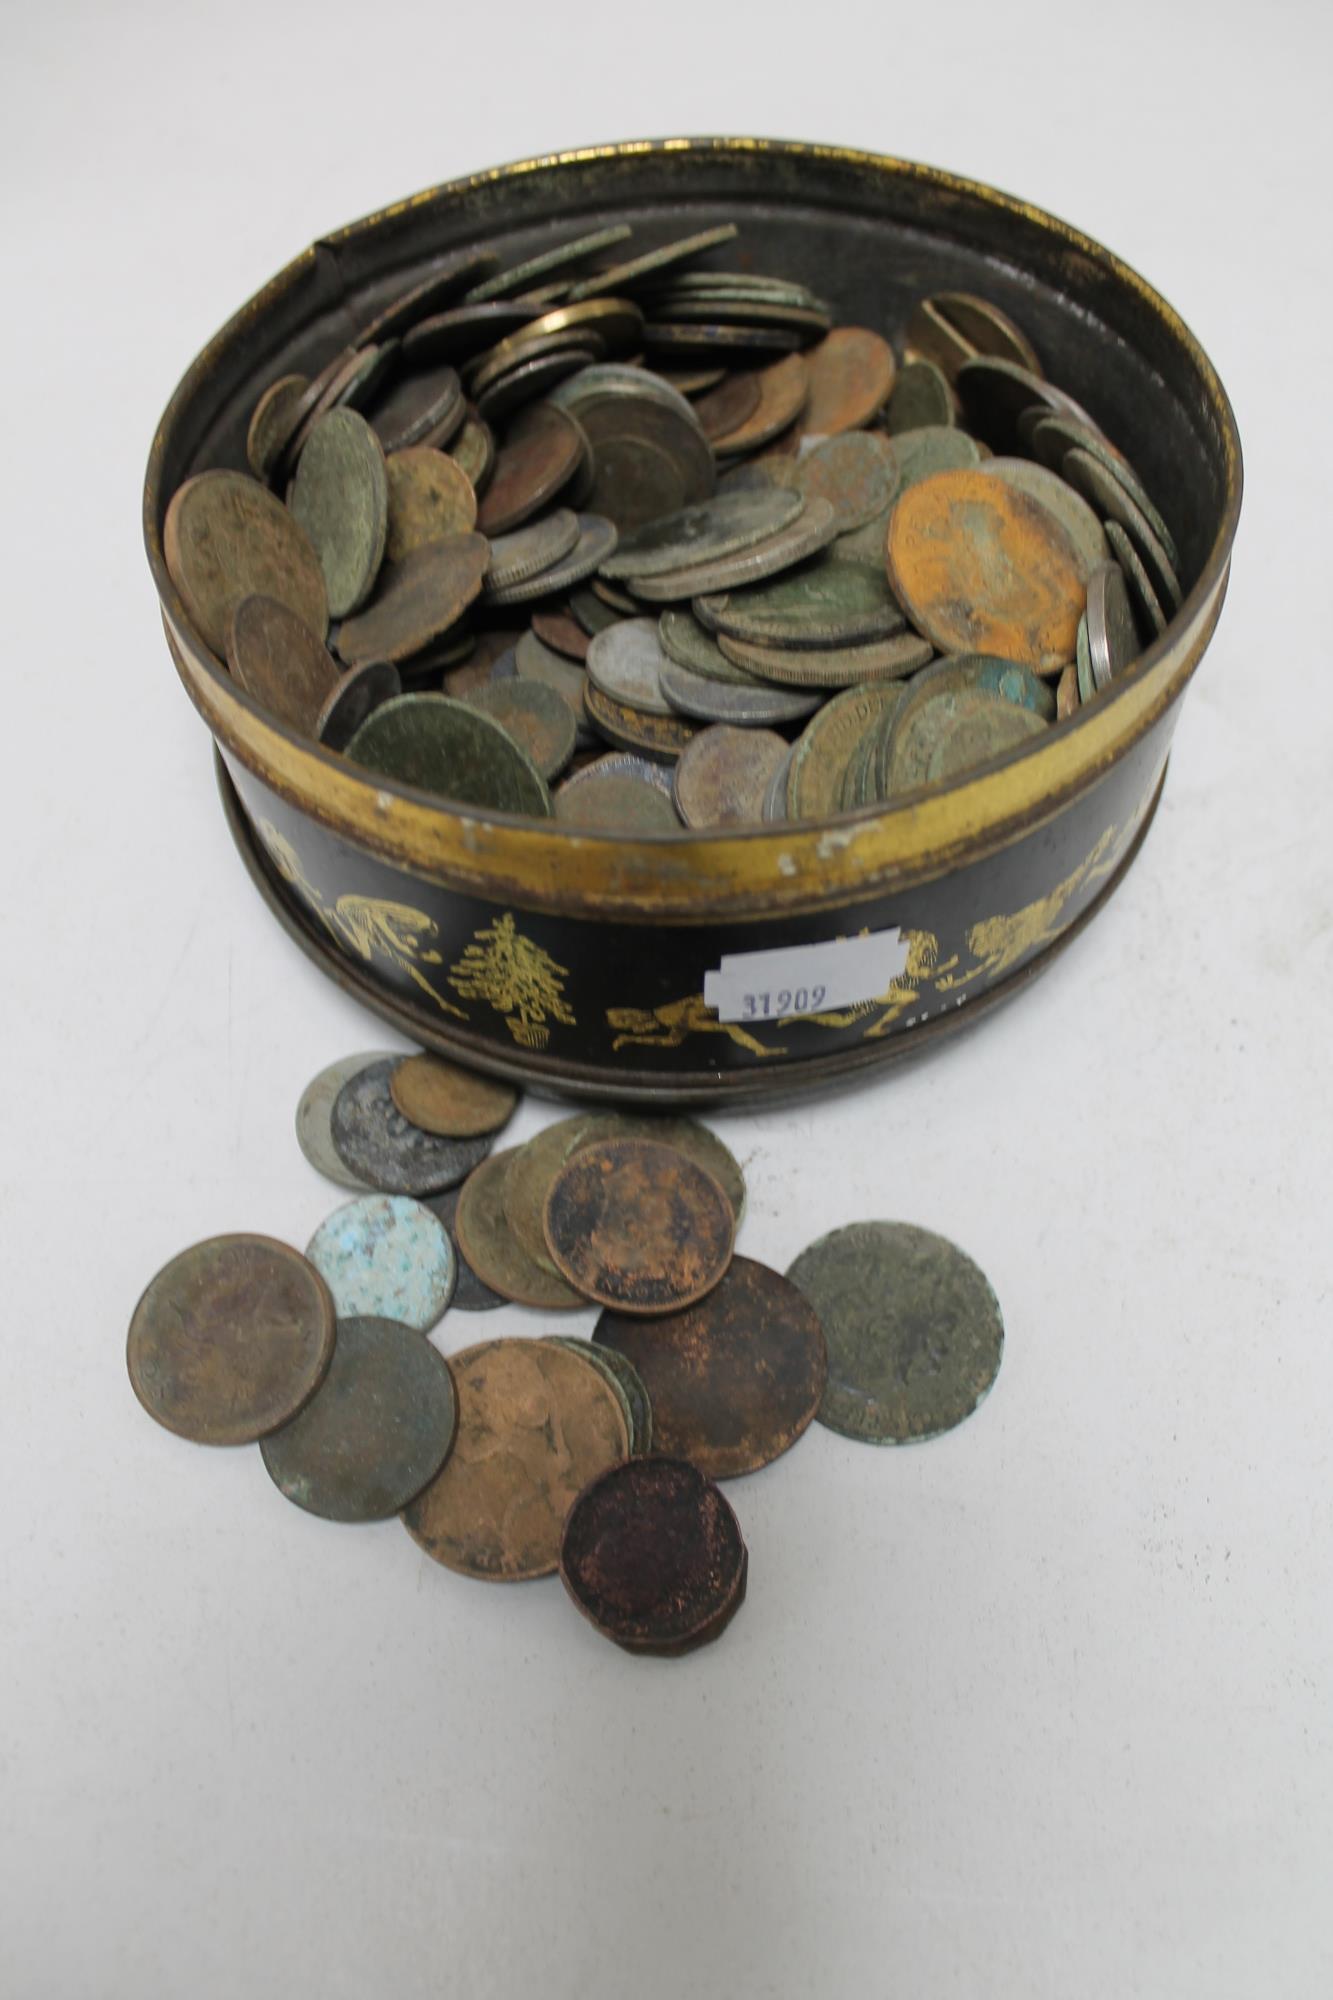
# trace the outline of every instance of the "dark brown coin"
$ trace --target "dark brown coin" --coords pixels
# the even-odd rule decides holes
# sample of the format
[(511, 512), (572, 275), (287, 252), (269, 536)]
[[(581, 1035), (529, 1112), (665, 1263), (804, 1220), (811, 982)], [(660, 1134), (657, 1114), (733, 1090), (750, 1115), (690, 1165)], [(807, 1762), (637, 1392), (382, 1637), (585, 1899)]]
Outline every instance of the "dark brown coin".
[(226, 652), (229, 669), (240, 686), (279, 719), (305, 734), (315, 734), (321, 710), (340, 680), (338, 666), (324, 645), (295, 612), (271, 597), (254, 596), (242, 600), (233, 614)]
[(552, 1270), (544, 1269), (528, 1254), (513, 1228), (506, 1211), (506, 1186), (517, 1152), (508, 1149), (489, 1158), (469, 1176), (461, 1193), (454, 1225), (459, 1247), (476, 1274), (490, 1289), (515, 1302), (547, 1310), (575, 1310), (587, 1303)]
[(317, 421), (301, 454), (290, 496), (290, 511), (310, 537), (323, 571), (331, 617), (343, 618), (363, 602), (371, 590), (384, 557), (389, 521), (389, 489), (384, 453), (374, 432), (358, 412), (342, 408), (332, 410)]
[(369, 661), (361, 666), (349, 668), (334, 684), (315, 718), (313, 733), (328, 749), (342, 751), (374, 709), (402, 694), (402, 679), (397, 667), (386, 661)]
[(615, 391), (578, 403), (578, 421), (594, 452), (595, 473), (586, 506), (612, 521), (620, 532), (628, 532), (662, 516), (674, 514), (712, 495), (716, 477), (712, 451), (688, 405), (683, 414), (651, 392), (636, 394)]
[(344, 403), (365, 400), (375, 393), (396, 364), (396, 343), (382, 348), (348, 349), (316, 378), (311, 388), (321, 390), (310, 407), (305, 410), (287, 445), (277, 472), (277, 477), (290, 483), (314, 429), (325, 416)]
[(456, 1187), (422, 1198), (422, 1205), (428, 1208), (445, 1227), (454, 1251), (456, 1280), (450, 1306), (461, 1311), (489, 1311), (508, 1303), (506, 1298), (486, 1284), (473, 1269), (463, 1252), (457, 1236), (456, 1215), (463, 1189)]
[(499, 262), (498, 254), (489, 247), (471, 247), (449, 253), (439, 260), (431, 273), (394, 297), (361, 331), (360, 343), (386, 339), (415, 327), (429, 315), (435, 314), (450, 301), (459, 297), (475, 282), (495, 269)]
[(1010, 318), (986, 300), (967, 293), (940, 293), (920, 302), (909, 319), (906, 331), (907, 351), (937, 366), (952, 382), (963, 363), (981, 357), (997, 358), (1020, 366), (1037, 376), (1041, 374), (1040, 362), (1030, 342)]
[(802, 436), (830, 436), (861, 427), (868, 423), (889, 400), (897, 373), (893, 349), (881, 335), (859, 327), (837, 327), (803, 356), (810, 384), (801, 419)]
[(584, 447), (579, 429), (562, 411), (543, 404), (513, 425), (496, 456), (495, 465), (478, 513), (478, 527), (485, 536), (500, 535), (520, 525), (556, 496), (579, 468)]
[(298, 374), (290, 374), (279, 378), (264, 391), (255, 406), (247, 432), (246, 453), (249, 465), (256, 478), (268, 484), (275, 472), (300, 419), (300, 407), (309, 385), (308, 377)]
[(570, 340), (557, 351), (518, 361), (475, 393), (480, 418), (494, 426), (500, 424), (514, 413), (535, 402), (559, 384), (595, 361), (601, 350), (588, 341), (576, 342)]
[(1165, 631), (1168, 619), (1154, 584), (1131, 538), (1117, 519), (1106, 519), (1103, 525), (1112, 553), (1123, 572), (1133, 601), (1139, 613), (1138, 623), (1141, 631), (1149, 637), (1160, 635)]
[(599, 1631), (629, 1651), (646, 1654), (679, 1654), (719, 1635), (744, 1598), (748, 1555), (735, 1514), (717, 1486), (693, 1465), (666, 1456), (637, 1457), (605, 1473), (580, 1493), (569, 1512), (560, 1548), (560, 1574), (573, 1602)]
[(391, 1094), (391, 1079), (399, 1063), (396, 1057), (368, 1065), (345, 1083), (334, 1103), (329, 1130), (337, 1155), (352, 1173), (372, 1188), (391, 1194), (418, 1196), (460, 1183), (490, 1152), (489, 1137), (447, 1138), (426, 1132), (405, 1118)]
[(414, 550), (402, 562), (385, 566), (374, 597), (366, 608), (342, 623), (337, 645), (341, 657), (353, 666), (368, 660), (405, 661), (418, 653), (456, 623), (481, 590), (491, 552), (484, 534), (466, 533), (433, 541)]
[(719, 1284), (702, 1300), (684, 1310), (647, 1320), (604, 1311), (594, 1331), (594, 1341), (627, 1355), (642, 1376), (654, 1414), (654, 1437), (659, 1450), (687, 1460), (713, 1479), (723, 1479), (755, 1470), (784, 1453), (813, 1421), (823, 1395), (827, 1370), (825, 1339), (816, 1311), (797, 1287), (773, 1269), (737, 1256)]
[(394, 1104), (410, 1123), (435, 1136), (460, 1139), (495, 1133), (510, 1119), (519, 1095), (512, 1086), (427, 1053), (400, 1061), (390, 1074), (389, 1085)]
[(698, 733), (696, 728), (675, 716), (662, 716), (634, 709), (609, 697), (589, 682), (584, 691), (585, 714), (597, 733), (618, 748), (634, 751), (663, 762), (674, 761)]
[(999, 359), (979, 358), (967, 361), (957, 370), (956, 385), (969, 429), (999, 455), (1014, 455), (1025, 446), (1018, 422), (1029, 410), (1040, 409), (1069, 417), (1096, 430), (1092, 418), (1070, 395), (1018, 364)]
[(489, 484), (496, 459), (496, 441), (492, 428), (470, 409), (455, 435), (449, 442), (447, 454), (469, 481), (475, 496), (479, 499)]
[(204, 641), (219, 658), (223, 658), (233, 613), (246, 596), (261, 595), (286, 604), (322, 642), (328, 629), (328, 604), (323, 574), (309, 537), (278, 499), (254, 478), (228, 470), (213, 470), (191, 477), (176, 490), (168, 507), (163, 530), (164, 551), (171, 578)]
[(388, 488), (388, 524), (386, 553), (389, 561), (396, 564), (425, 543), (472, 530), (476, 523), (477, 499), (471, 482), (454, 458), (433, 447), (416, 446), (392, 453), (386, 461)]
[(487, 714), (518, 743), (543, 778), (549, 781), (564, 769), (573, 753), (579, 721), (574, 710), (560, 692), (537, 681), (516, 677), (491, 682), (465, 697), (468, 704)]
[(224, 1445), (252, 1442), (290, 1420), (315, 1392), (331, 1361), (336, 1326), (333, 1296), (315, 1268), (293, 1248), (264, 1236), (239, 1234), (208, 1239), (180, 1253), (156, 1275), (137, 1304), (128, 1330), (127, 1361), (132, 1386), (147, 1412), (170, 1431), (196, 1442)]
[(530, 629), (543, 644), (572, 661), (580, 663), (586, 662), (590, 639), (572, 615), (567, 612), (544, 610), (533, 613)]
[(940, 1434), (970, 1415), (990, 1389), (1000, 1366), (1004, 1325), (994, 1293), (978, 1266), (946, 1238), (910, 1225), (876, 1221), (849, 1225), (819, 1239), (796, 1258), (787, 1275), (816, 1307), (828, 1345), (828, 1378), (819, 1421), (850, 1437), (878, 1444), (901, 1443)]
[(489, 1580), (512, 1581), (549, 1574), (558, 1566), (564, 1519), (582, 1487), (629, 1457), (630, 1435), (621, 1403), (605, 1379), (582, 1358), (546, 1340), (511, 1339), (486, 1342), (451, 1357), (458, 1400), (458, 1423), (454, 1446), (439, 1475), (406, 1510), (402, 1519), (415, 1540), (432, 1558), (457, 1572)]
[(955, 421), (953, 397), (947, 377), (941, 368), (928, 358), (922, 357), (911, 361), (899, 369), (894, 389), (883, 414), (884, 427), (891, 435), (924, 427), (950, 427)]
[(450, 1370), (443, 1355), (416, 1329), (385, 1318), (354, 1317), (339, 1319), (332, 1361), (315, 1394), (293, 1420), (261, 1440), (261, 1452), (270, 1477), (289, 1500), (321, 1518), (344, 1522), (381, 1521), (399, 1512), (437, 1475), (451, 1448), (456, 1424), (456, 1402)]
[(701, 730), (679, 759), (674, 773), (674, 797), (684, 825), (695, 829), (758, 824), (762, 821), (764, 800), (777, 766), (785, 761), (789, 747), (784, 738), (769, 729), (718, 724)]
[(714, 438), (712, 442), (719, 455), (743, 454), (769, 444), (794, 425), (803, 412), (809, 391), (809, 372), (801, 355), (791, 355), (759, 371), (760, 402), (753, 415), (731, 431)]
[(722, 1187), (707, 1172), (673, 1148), (640, 1138), (593, 1143), (577, 1152), (554, 1179), (546, 1200), (542, 1224), (548, 1250), (561, 1275), (588, 1298), (633, 1314), (673, 1311), (701, 1297), (720, 1280), (731, 1259), (736, 1219)]
[(698, 323), (648, 322), (643, 327), (643, 348), (652, 361), (677, 366), (691, 362), (705, 364), (718, 360), (760, 363), (797, 350), (802, 344), (802, 334), (788, 328), (727, 324), (714, 319)]
[(528, 305), (510, 300), (458, 305), (420, 320), (403, 334), (402, 354), (405, 365), (415, 369), (441, 362), (459, 364), (532, 321), (533, 309)]
[(450, 365), (399, 374), (366, 414), (386, 453), (431, 442), (454, 420), (454, 429), (462, 421), (464, 406), (460, 378)]
[(705, 435), (712, 442), (737, 431), (758, 414), (762, 398), (761, 381), (758, 373), (746, 370), (736, 370), (725, 375), (720, 383), (695, 399), (694, 408)]
[(1063, 669), (1056, 686), (1056, 721), (1063, 721), (1076, 714), (1080, 705), (1080, 698), (1076, 665), (1072, 663)]
[(1080, 448), (1067, 453), (1062, 466), (1063, 477), (1094, 505), (1102, 517), (1118, 522), (1129, 537), (1152, 580), (1155, 594), (1174, 611), (1180, 608), (1184, 594), (1172, 560), (1149, 519), (1123, 483), (1098, 458)]

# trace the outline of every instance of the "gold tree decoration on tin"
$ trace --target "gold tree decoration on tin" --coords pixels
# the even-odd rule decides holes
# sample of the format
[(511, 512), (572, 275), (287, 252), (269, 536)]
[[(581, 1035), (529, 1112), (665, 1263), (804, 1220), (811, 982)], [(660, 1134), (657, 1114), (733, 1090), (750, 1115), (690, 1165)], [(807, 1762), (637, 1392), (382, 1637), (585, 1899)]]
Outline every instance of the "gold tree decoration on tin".
[(483, 999), (506, 1017), (506, 1024), (517, 1043), (532, 1049), (544, 1048), (550, 1039), (549, 1021), (572, 1027), (576, 1022), (562, 995), (567, 969), (557, 964), (546, 951), (518, 932), (513, 914), (505, 912), (491, 927), (479, 930), (449, 974), (449, 982), (462, 999)]

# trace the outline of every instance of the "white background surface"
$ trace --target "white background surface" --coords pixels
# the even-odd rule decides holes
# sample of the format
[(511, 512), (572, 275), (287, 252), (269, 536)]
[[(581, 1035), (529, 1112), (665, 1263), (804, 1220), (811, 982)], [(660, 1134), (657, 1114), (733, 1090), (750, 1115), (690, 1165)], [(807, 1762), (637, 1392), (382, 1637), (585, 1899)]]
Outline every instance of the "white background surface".
[[(4, 1304), (0, 1359), (0, 1992), (35, 1996), (662, 1996), (1325, 1996), (1333, 1989), (1329, 1218), (1330, 836), (1327, 9), (1312, 4), (878, 7), (339, 6), (6, 6), (0, 16), (4, 233)], [(1180, 726), (1164, 803), (1141, 859), (1104, 917), (1019, 1005), (929, 1063), (823, 1105), (718, 1121), (752, 1187), (741, 1249), (782, 1266), (813, 1235), (857, 1216), (897, 1215), (955, 1235), (994, 1280), (1010, 1335), (999, 1385), (974, 1422), (932, 1446), (876, 1453), (816, 1428), (790, 1457), (730, 1490), (752, 1548), (749, 1601), (721, 1644), (682, 1662), (631, 1662), (575, 1617), (557, 1582), (488, 1591), (432, 1566), (396, 1524), (342, 1532), (283, 1505), (255, 1453), (192, 1449), (147, 1422), (124, 1377), (124, 1327), (142, 1284), (184, 1243), (246, 1227), (302, 1242), (338, 1197), (300, 1159), (290, 1125), (301, 1086), (326, 1061), (385, 1037), (302, 960), (260, 907), (224, 832), (204, 733), (170, 670), (139, 538), (139, 491), (150, 434), (177, 375), (235, 305), (316, 234), (437, 179), (560, 145), (671, 131), (754, 131), (897, 151), (991, 181), (1076, 220), (1156, 281), (1204, 340), (1238, 408), (1248, 487), (1229, 604)], [(442, 1347), (533, 1324), (518, 1310), (445, 1320)], [(552, 1115), (529, 1100), (515, 1137)]]

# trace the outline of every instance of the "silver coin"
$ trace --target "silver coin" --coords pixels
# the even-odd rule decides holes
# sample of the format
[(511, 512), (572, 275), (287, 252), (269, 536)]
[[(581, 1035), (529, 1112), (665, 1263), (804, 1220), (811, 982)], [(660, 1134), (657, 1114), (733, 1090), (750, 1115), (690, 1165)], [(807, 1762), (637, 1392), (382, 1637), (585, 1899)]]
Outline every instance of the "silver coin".
[(762, 816), (765, 823), (781, 823), (789, 819), (787, 799), (789, 777), (795, 746), (791, 746), (782, 761), (775, 768), (765, 793)]
[(1104, 689), (1138, 657), (1141, 650), (1129, 595), (1123, 572), (1113, 560), (1095, 571), (1089, 582), (1086, 616), (1088, 647), (1093, 681), (1098, 690)]
[(330, 1119), (331, 1140), (344, 1166), (380, 1192), (410, 1197), (439, 1191), (463, 1180), (491, 1151), (492, 1138), (457, 1140), (436, 1137), (411, 1124), (398, 1109), (390, 1092), (390, 1078), (400, 1058), (391, 1058), (371, 1065), (347, 1080), (335, 1100)]
[(1151, 520), (1123, 484), (1102, 460), (1079, 448), (1067, 453), (1061, 469), (1065, 478), (1107, 517), (1123, 526), (1148, 572), (1158, 598), (1177, 611), (1183, 602), (1183, 591), (1173, 563)]
[(614, 524), (599, 515), (581, 513), (576, 516), (579, 527), (579, 537), (569, 554), (550, 568), (527, 580), (489, 593), (489, 602), (497, 607), (528, 602), (550, 594), (563, 593), (592, 575), (615, 547), (618, 535)]
[(659, 673), (659, 687), (673, 710), (691, 719), (736, 725), (761, 727), (808, 717), (821, 703), (821, 695), (769, 686), (752, 677), (744, 683), (726, 683), (694, 673), (665, 656)]
[(666, 657), (660, 641), (657, 618), (631, 618), (597, 635), (590, 644), (587, 659), (587, 675), (593, 684), (612, 699), (649, 714), (669, 715), (674, 712), (661, 687), (660, 674)]
[(307, 1161), (323, 1176), (336, 1184), (357, 1192), (371, 1192), (371, 1184), (354, 1174), (342, 1161), (333, 1144), (330, 1127), (333, 1106), (344, 1085), (362, 1071), (378, 1063), (402, 1060), (402, 1054), (381, 1049), (343, 1057), (321, 1071), (305, 1088), (297, 1109), (295, 1123), (298, 1144)]
[(578, 420), (579, 406), (597, 402), (607, 395), (646, 396), (683, 415), (702, 436), (702, 425), (689, 400), (651, 370), (615, 363), (603, 363), (588, 367), (553, 390), (546, 400)]
[(669, 603), (727, 591), (780, 574), (831, 544), (836, 532), (835, 509), (826, 499), (808, 500), (799, 515), (783, 530), (729, 557), (678, 569), (665, 575), (630, 580), (635, 595), (651, 602)]
[(800, 515), (804, 503), (801, 493), (773, 487), (762, 490), (721, 495), (645, 524), (622, 537), (616, 551), (601, 568), (607, 578), (638, 578), (665, 574), (702, 561), (716, 561), (747, 548), (780, 531)]
[(1132, 539), (1118, 520), (1107, 519), (1103, 525), (1114, 556), (1124, 574), (1130, 590), (1131, 598), (1141, 614), (1138, 622), (1142, 629), (1156, 636), (1165, 632), (1168, 618), (1154, 585)]
[(490, 561), (483, 585), (483, 594), (492, 598), (497, 591), (539, 575), (569, 555), (579, 539), (578, 517), (571, 509), (561, 507), (514, 531), (491, 539)]
[(725, 658), (715, 638), (687, 608), (677, 606), (668, 608), (660, 615), (658, 627), (663, 650), (667, 657), (697, 676), (733, 685), (752, 686), (757, 678)]

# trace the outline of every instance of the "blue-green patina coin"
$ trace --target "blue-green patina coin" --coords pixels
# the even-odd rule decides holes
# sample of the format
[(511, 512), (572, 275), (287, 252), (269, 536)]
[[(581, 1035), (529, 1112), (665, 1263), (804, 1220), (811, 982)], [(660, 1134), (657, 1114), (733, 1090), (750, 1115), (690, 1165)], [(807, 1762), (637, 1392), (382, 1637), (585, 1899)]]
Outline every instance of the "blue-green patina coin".
[(456, 1264), (448, 1229), (425, 1205), (408, 1197), (377, 1194), (363, 1197), (335, 1210), (312, 1236), (305, 1255), (328, 1284), (339, 1319), (365, 1317), (391, 1319), (423, 1332), (437, 1323), (448, 1305), (455, 1285)]
[(817, 1417), (828, 1427), (855, 1439), (878, 1444), (902, 1443), (935, 1436), (954, 1427), (973, 1412), (993, 1385), (1002, 1357), (1004, 1330), (999, 1304), (984, 1274), (957, 1246), (935, 1233), (900, 1222), (868, 1221), (848, 1225), (817, 1240), (798, 1256), (787, 1274), (817, 1312), (828, 1344), (828, 1377)]
[(377, 1521), (398, 1514), (437, 1475), (451, 1449), (458, 1412), (452, 1378), (445, 1357), (414, 1328), (394, 1320), (362, 1316), (340, 1318), (330, 1367), (314, 1396), (290, 1422), (260, 1441), (265, 1466), (280, 1491), (295, 1504), (322, 1518), (345, 1522)]

